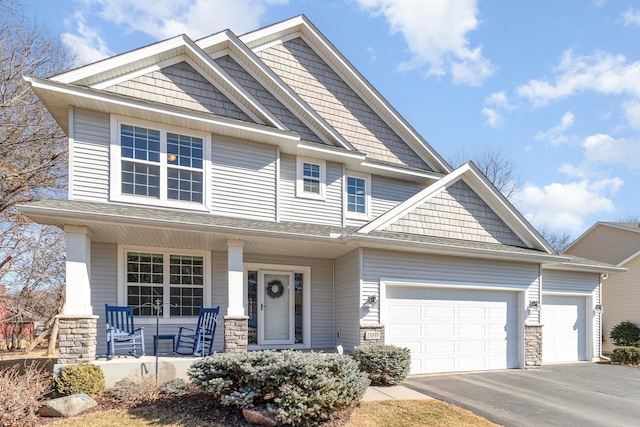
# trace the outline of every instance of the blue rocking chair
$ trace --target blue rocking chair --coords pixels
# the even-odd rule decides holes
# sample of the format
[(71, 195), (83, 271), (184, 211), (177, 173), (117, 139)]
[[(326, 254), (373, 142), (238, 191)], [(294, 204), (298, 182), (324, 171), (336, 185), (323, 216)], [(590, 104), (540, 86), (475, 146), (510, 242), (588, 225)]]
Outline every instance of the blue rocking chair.
[(201, 307), (197, 325), (195, 329), (184, 327), (179, 327), (178, 337), (175, 350), (175, 353), (183, 355), (191, 355), (200, 356), (211, 355), (213, 352), (213, 342), (218, 321), (219, 307), (213, 308), (207, 308)]
[[(106, 323), (107, 359), (111, 359), (114, 356), (117, 349), (126, 349), (128, 354), (138, 357), (145, 354), (144, 339), (144, 328), (142, 327), (136, 329), (134, 325), (133, 307), (121, 306), (113, 306), (105, 305)], [(140, 355), (137, 350), (138, 346), (141, 350)]]

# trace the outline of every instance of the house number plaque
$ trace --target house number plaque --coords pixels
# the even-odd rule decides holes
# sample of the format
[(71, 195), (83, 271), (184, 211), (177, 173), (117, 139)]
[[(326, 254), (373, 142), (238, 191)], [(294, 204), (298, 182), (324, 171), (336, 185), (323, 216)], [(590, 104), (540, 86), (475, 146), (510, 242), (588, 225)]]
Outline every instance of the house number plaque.
[(364, 335), (365, 340), (375, 340), (380, 339), (380, 331), (365, 331), (365, 337)]

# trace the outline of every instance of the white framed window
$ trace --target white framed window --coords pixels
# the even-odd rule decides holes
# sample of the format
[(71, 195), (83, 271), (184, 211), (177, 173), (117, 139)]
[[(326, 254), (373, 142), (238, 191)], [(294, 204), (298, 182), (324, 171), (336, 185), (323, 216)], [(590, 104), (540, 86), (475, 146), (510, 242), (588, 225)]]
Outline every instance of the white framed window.
[(297, 168), (296, 191), (296, 196), (306, 198), (325, 200), (326, 194), (326, 162), (323, 160), (319, 160), (302, 157), (297, 157)]
[(112, 117), (111, 164), (111, 180), (110, 195), (113, 200), (148, 204), (160, 206), (172, 206), (193, 209), (204, 209), (208, 205), (207, 188), (208, 166), (210, 162), (210, 138), (208, 134), (146, 122), (117, 117)]
[(161, 314), (162, 319), (179, 319), (197, 317), (201, 306), (210, 307), (210, 253), (200, 251), (177, 251), (156, 248), (120, 246), (118, 264), (118, 304), (132, 306), (136, 316), (154, 318), (156, 314), (154, 306), (159, 299), (162, 307)]
[(357, 219), (370, 219), (371, 192), (370, 188), (371, 179), (370, 175), (366, 174), (351, 172), (347, 172), (345, 178), (345, 195), (344, 199), (345, 207), (344, 206), (346, 218)]

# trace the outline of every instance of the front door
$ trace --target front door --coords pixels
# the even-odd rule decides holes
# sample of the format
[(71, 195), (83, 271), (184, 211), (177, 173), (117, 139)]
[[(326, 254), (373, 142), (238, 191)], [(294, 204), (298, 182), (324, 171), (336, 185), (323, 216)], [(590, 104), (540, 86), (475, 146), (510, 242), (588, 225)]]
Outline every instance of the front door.
[(294, 317), (294, 276), (293, 272), (271, 271), (260, 271), (258, 286), (258, 345), (281, 344), (294, 344), (295, 340)]

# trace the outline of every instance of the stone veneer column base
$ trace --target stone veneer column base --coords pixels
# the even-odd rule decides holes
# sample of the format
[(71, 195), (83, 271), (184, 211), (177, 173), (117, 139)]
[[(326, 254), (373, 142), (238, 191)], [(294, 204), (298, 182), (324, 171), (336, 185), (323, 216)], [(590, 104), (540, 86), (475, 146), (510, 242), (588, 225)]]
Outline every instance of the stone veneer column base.
[(94, 315), (67, 315), (63, 314), (57, 316), (59, 327), (58, 335), (60, 352), (58, 360), (58, 364), (76, 364), (90, 362), (96, 359), (97, 331), (97, 324), (98, 316)]
[(241, 353), (247, 351), (248, 341), (248, 316), (224, 316), (224, 353)]
[(535, 324), (537, 325), (525, 325), (525, 364), (524, 369), (540, 369), (542, 366), (542, 329), (543, 325)]
[(385, 326), (381, 324), (360, 324), (359, 343), (360, 346), (366, 346), (371, 345), (384, 344), (385, 340)]

